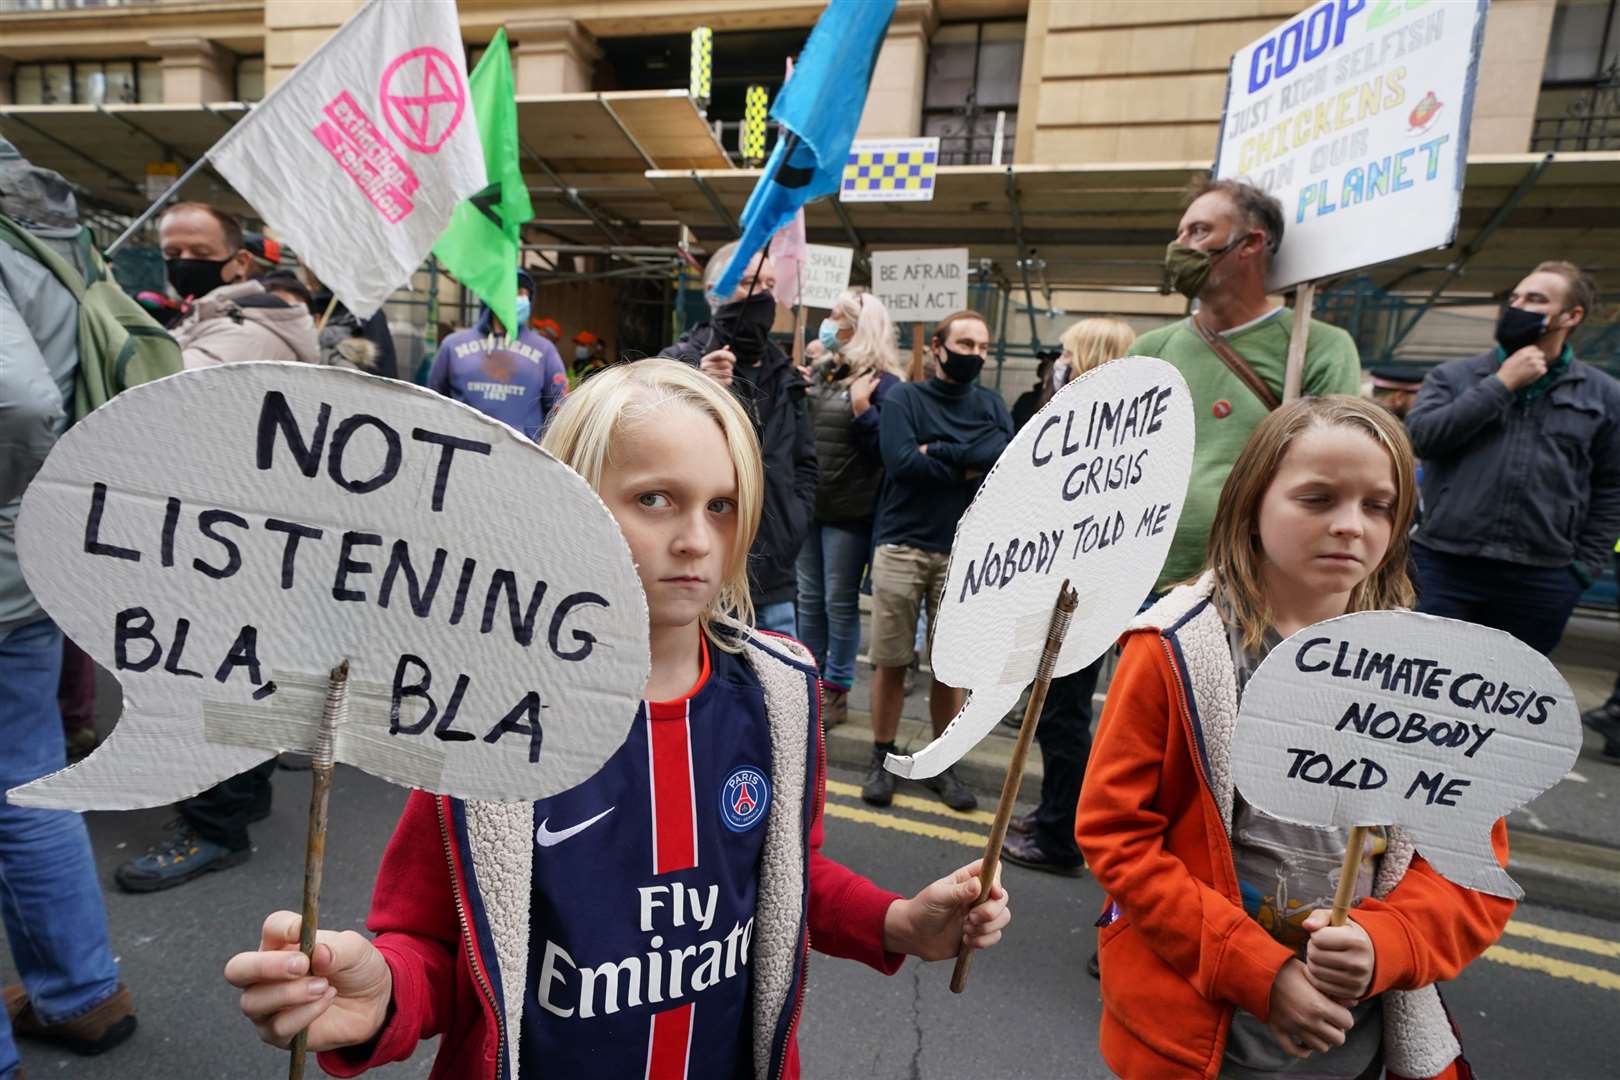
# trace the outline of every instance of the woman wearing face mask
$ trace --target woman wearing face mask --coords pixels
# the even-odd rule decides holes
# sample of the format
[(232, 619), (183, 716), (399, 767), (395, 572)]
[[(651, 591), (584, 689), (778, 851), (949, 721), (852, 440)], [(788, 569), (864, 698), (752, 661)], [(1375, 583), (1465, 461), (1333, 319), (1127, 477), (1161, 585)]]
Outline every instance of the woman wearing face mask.
[(704, 288), (713, 316), (694, 326), (660, 355), (692, 364), (731, 390), (750, 416), (760, 442), (766, 480), (763, 518), (749, 558), (749, 575), (758, 628), (797, 637), (795, 563), (810, 528), (815, 499), (817, 470), (814, 433), (806, 400), (806, 383), (783, 349), (769, 337), (777, 312), (774, 265), (764, 254), (754, 254), (731, 295), (719, 298), (712, 292), (738, 250), (734, 242), (716, 251), (705, 268)]
[(882, 302), (863, 292), (849, 291), (840, 296), (820, 327), (819, 340), (825, 354), (811, 371), (809, 398), (815, 433), (819, 473), (813, 525), (797, 562), (799, 639), (812, 651), (820, 664), (825, 694), (823, 726), (833, 727), (847, 718), (847, 694), (853, 683), (860, 636), (859, 587), (870, 549), (872, 522), (883, 474), (878, 423), (884, 398), (904, 378), (893, 324)]

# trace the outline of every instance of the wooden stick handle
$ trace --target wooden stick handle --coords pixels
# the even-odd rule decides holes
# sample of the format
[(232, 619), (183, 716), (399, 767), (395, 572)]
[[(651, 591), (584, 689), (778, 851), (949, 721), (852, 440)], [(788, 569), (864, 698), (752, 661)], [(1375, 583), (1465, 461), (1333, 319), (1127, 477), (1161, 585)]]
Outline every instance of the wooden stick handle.
[[(319, 900), (322, 882), (330, 795), (335, 770), (333, 736), (347, 709), (348, 660), (344, 660), (330, 675), (328, 691), (312, 760), (312, 788), (308, 824), (300, 944), (300, 949), (311, 961), (311, 972), (319, 917)], [(298, 1033), (290, 1047), (289, 1080), (304, 1080), (308, 1035), (307, 1029)]]
[(1306, 281), (1297, 287), (1290, 339), (1286, 360), (1283, 400), (1284, 404), (1296, 400), (1301, 394), (1304, 362), (1308, 341), (1308, 336), (1314, 303), (1315, 281)]
[(1330, 921), (1330, 926), (1339, 927), (1345, 924), (1349, 909), (1354, 900), (1355, 888), (1366, 843), (1367, 827), (1357, 825), (1350, 828), (1339, 881), (1334, 895)]
[[(991, 832), (987, 841), (981, 870), (979, 893), (974, 906), (984, 903), (989, 897), (996, 878), (1002, 849), (1020, 786), (1028, 753), (1050, 685), (1057, 660), (1078, 602), (1078, 596), (1065, 579), (1060, 590), (1030, 696), (1007, 771)], [(962, 993), (970, 967), (972, 951), (964, 941), (959, 950), (950, 984), (952, 993)]]

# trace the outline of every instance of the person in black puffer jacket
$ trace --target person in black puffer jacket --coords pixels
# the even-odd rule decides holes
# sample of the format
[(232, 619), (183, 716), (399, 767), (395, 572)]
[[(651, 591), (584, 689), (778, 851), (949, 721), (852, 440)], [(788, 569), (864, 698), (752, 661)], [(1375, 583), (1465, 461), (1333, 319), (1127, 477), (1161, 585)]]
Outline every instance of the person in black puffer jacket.
[(813, 369), (809, 394), (820, 470), (813, 523), (798, 561), (798, 613), (800, 638), (819, 660), (825, 692), (824, 725), (831, 728), (847, 718), (847, 694), (853, 684), (860, 639), (859, 587), (871, 549), (871, 529), (883, 473), (878, 422), (884, 398), (903, 378), (892, 321), (882, 302), (865, 292), (849, 291), (841, 296), (820, 328), (819, 339), (827, 354)]
[(772, 294), (776, 277), (769, 257), (754, 256), (734, 293), (720, 303), (709, 291), (719, 281), (737, 248), (735, 242), (718, 249), (705, 268), (704, 283), (713, 314), (711, 320), (695, 326), (659, 355), (692, 364), (731, 389), (751, 416), (761, 444), (765, 481), (763, 516), (748, 560), (754, 626), (797, 637), (795, 562), (811, 526), (817, 483), (816, 447), (804, 380), (783, 350), (768, 337), (778, 307)]

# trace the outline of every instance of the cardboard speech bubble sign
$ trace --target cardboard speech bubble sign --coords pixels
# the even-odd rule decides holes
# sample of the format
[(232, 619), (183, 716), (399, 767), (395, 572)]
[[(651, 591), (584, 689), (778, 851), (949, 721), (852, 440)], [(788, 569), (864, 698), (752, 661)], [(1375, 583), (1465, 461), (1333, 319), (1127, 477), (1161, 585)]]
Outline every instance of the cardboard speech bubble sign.
[(1341, 616), (1303, 629), (1276, 646), (1252, 675), (1244, 694), (1232, 748), (1233, 778), (1245, 800), (1275, 817), (1313, 826), (1398, 825), (1410, 832), (1421, 855), (1448, 880), (1482, 892), (1517, 899), (1524, 893), (1496, 861), (1489, 835), (1496, 819), (1529, 802), (1566, 775), (1578, 756), (1582, 732), (1572, 691), (1549, 659), (1500, 630), (1412, 612), (1376, 611)]
[(1159, 359), (1131, 356), (1105, 364), (1070, 382), (1016, 435), (986, 477), (957, 529), (933, 640), (931, 668), (942, 682), (971, 691), (963, 710), (938, 738), (913, 756), (889, 755), (887, 767), (902, 777), (934, 777), (963, 756), (996, 724), (1034, 678), (1062, 580), (1069, 579), (1080, 600), (1053, 674), (1059, 677), (1085, 668), (1113, 644), (1155, 584), (1173, 538), (1187, 488), (1192, 459), (1194, 423), (1190, 393), (1176, 368)]
[(125, 809), (163, 804), (195, 793), (283, 751), (312, 749), (331, 668), (346, 657), (350, 665), (347, 721), (335, 731), (335, 758), (394, 782), (469, 799), (533, 800), (573, 787), (596, 773), (629, 733), (650, 665), (645, 599), (627, 546), (611, 515), (582, 478), (511, 429), (425, 389), (344, 370), (289, 363), (247, 363), (186, 372), (127, 391), (66, 432), (24, 497), (17, 537), (22, 566), (32, 592), (69, 637), (118, 677), (124, 691), (124, 715), (108, 740), (83, 763), (10, 792), (13, 803), (60, 808)]

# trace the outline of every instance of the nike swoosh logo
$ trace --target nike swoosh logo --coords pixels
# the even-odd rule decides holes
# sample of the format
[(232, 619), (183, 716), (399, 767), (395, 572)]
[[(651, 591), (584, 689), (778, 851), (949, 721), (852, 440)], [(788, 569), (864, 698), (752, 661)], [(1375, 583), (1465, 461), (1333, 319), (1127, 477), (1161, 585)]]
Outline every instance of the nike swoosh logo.
[(610, 814), (616, 807), (609, 807), (608, 809), (589, 819), (561, 831), (549, 831), (548, 826), (549, 818), (543, 820), (537, 828), (535, 836), (537, 845), (541, 847), (549, 847), (554, 846), (584, 831)]

